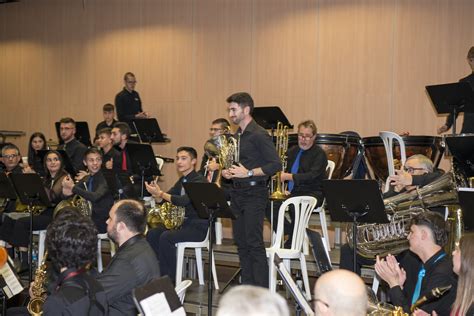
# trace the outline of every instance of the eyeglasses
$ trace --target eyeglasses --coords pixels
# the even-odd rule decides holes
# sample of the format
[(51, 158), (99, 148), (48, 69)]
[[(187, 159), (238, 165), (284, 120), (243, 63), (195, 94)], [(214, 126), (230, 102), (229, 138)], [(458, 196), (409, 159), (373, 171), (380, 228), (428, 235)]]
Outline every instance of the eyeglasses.
[(138, 82), (136, 81), (125, 81), (129, 84), (135, 84)]
[(422, 171), (426, 171), (426, 169), (425, 168), (421, 168), (407, 167), (402, 168), (405, 169), (403, 170), (409, 173), (413, 173), (413, 172), (418, 170)]
[(314, 135), (310, 135), (298, 134), (298, 137), (305, 140), (310, 140), (313, 136), (314, 138)]
[(11, 155), (3, 155), (2, 157), (6, 159), (13, 159), (19, 156), (18, 154), (13, 154)]
[(210, 132), (215, 132), (223, 130), (222, 128), (210, 128), (210, 130), (209, 128)]
[(60, 130), (71, 130), (74, 128), (68, 127), (60, 127)]

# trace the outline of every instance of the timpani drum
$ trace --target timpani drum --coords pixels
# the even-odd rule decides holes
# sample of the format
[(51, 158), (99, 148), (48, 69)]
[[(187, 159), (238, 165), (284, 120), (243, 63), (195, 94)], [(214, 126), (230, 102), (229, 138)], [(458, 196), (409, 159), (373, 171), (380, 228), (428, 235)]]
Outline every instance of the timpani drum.
[[(441, 160), (445, 147), (441, 137), (429, 136), (404, 136), (402, 138), (405, 144), (407, 158), (416, 154), (423, 154), (433, 161), (435, 168), (437, 168)], [(386, 152), (383, 141), (378, 135), (374, 137), (367, 137), (362, 139), (365, 155), (370, 166), (374, 172), (376, 179), (384, 181), (388, 176), (388, 169)], [(394, 140), (394, 148), (393, 150), (394, 158), (401, 162), (400, 148), (397, 142)]]

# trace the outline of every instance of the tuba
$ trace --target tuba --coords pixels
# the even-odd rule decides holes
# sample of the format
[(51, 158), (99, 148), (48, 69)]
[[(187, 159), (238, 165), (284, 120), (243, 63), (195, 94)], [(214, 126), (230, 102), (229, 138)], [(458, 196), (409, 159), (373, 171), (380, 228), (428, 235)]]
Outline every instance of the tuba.
[[(385, 210), (388, 216), (390, 222), (385, 224), (366, 224), (358, 225), (357, 230), (357, 248), (359, 255), (368, 258), (373, 258), (377, 255), (383, 256), (389, 253), (393, 254), (397, 254), (409, 248), (407, 238), (410, 228), (411, 219), (428, 208), (437, 206), (457, 204), (458, 200), (454, 175), (450, 171), (436, 180), (422, 188), (418, 188), (410, 192), (402, 193), (390, 198), (384, 199)], [(348, 227), (347, 238), (349, 245), (353, 245), (352, 227)], [(459, 222), (455, 225), (461, 225)]]
[(286, 170), (287, 158), (286, 153), (287, 153), (289, 137), (288, 139), (288, 126), (285, 126), (280, 122), (277, 123), (276, 138), (276, 149), (282, 163), (282, 170), (276, 173), (275, 177), (276, 185), (275, 189), (270, 196), (270, 200), (277, 200), (281, 201), (286, 199), (288, 197), (285, 193), (283, 180), (281, 182), (281, 173)]
[(165, 202), (160, 205), (156, 205), (149, 209), (147, 216), (147, 223), (148, 227), (152, 228), (156, 228), (161, 224), (167, 228), (165, 229), (179, 229), (184, 221), (185, 213), (185, 207), (173, 205), (173, 204), (169, 202)]
[(30, 314), (35, 316), (43, 314), (43, 306), (46, 299), (42, 295), (46, 292), (45, 285), (47, 275), (46, 266), (47, 251), (46, 251), (40, 266), (38, 268), (35, 273), (34, 283), (31, 290), (33, 294), (28, 304), (27, 309)]

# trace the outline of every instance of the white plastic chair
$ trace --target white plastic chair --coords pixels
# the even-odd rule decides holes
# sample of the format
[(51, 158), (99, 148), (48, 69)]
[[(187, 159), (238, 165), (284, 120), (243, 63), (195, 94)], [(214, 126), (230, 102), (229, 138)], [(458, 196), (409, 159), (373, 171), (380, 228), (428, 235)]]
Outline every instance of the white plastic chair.
[(33, 231), (33, 235), (38, 235), (38, 258), (37, 262), (38, 268), (41, 264), (44, 256), (45, 250), (45, 246), (46, 230), (35, 230), (37, 231)]
[[(177, 250), (177, 258), (176, 275), (175, 284), (180, 284), (182, 280), (183, 268), (184, 256), (184, 252), (186, 248), (194, 248), (198, 275), (199, 284), (204, 285), (203, 261), (202, 258), (202, 248), (207, 248), (209, 252), (209, 231), (208, 231), (204, 240), (200, 242), (182, 242), (176, 244)], [(214, 252), (212, 255), (212, 271), (214, 283), (214, 287), (218, 290), (219, 288), (216, 270)]]
[[(278, 255), (283, 261), (288, 270), (290, 271), (290, 260), (299, 258), (304, 285), (306, 298), (310, 300), (311, 298), (309, 282), (306, 264), (305, 256), (303, 252), (303, 244), (306, 234), (306, 230), (312, 212), (317, 202), (316, 198), (308, 196), (299, 196), (297, 197), (292, 197), (283, 202), (279, 209), (277, 229), (275, 237), (275, 240), (270, 248), (266, 248), (266, 253), (268, 258), (269, 268), (269, 287), (272, 292), (276, 292), (276, 276), (277, 272), (274, 262), (275, 255)], [(284, 217), (286, 209), (290, 204), (294, 206), (295, 217), (291, 248), (287, 249), (283, 248), (284, 224)]]
[(115, 245), (113, 241), (108, 238), (107, 233), (102, 233), (104, 234), (97, 234), (98, 239), (97, 250), (97, 268), (98, 272), (102, 272), (103, 270), (102, 251), (102, 240), (111, 242), (110, 243), (110, 251), (112, 258), (115, 254)]
[(182, 304), (184, 303), (184, 301), (187, 289), (191, 286), (192, 282), (191, 280), (185, 280), (181, 282), (175, 287), (175, 290)]
[(394, 160), (393, 153), (393, 140), (398, 141), (400, 149), (401, 159), (402, 166), (404, 166), (406, 161), (406, 151), (404, 142), (401, 136), (393, 132), (387, 131), (380, 131), (379, 135), (383, 141), (387, 157), (387, 161), (389, 176), (395, 174)]

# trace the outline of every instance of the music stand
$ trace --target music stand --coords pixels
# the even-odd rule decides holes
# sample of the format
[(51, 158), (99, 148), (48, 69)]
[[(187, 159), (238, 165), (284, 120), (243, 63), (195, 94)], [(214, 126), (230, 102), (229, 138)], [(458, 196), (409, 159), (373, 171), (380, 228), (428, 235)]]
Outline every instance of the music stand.
[(47, 153), (52, 151), (56, 151), (60, 154), (63, 161), (64, 168), (73, 178), (78, 173), (72, 164), (70, 157), (68, 155), (65, 150), (38, 150), (38, 155), (40, 158), (43, 165), (44, 163), (44, 159)]
[(474, 135), (463, 135), (465, 136), (453, 137), (447, 137), (445, 138), (448, 148), (450, 152), (463, 167), (464, 172), (466, 177), (470, 177), (474, 176)]
[[(283, 112), (280, 107), (276, 106), (264, 106), (262, 107), (256, 107), (253, 109), (252, 116), (255, 121), (261, 126), (265, 129), (271, 129), (272, 131), (277, 128), (278, 121), (284, 125), (288, 126), (289, 130), (293, 128), (288, 119)], [(272, 134), (273, 136), (273, 131)]]
[(32, 280), (32, 259), (33, 237), (33, 206), (51, 207), (51, 203), (43, 185), (43, 181), (38, 174), (9, 174), (19, 199), (23, 204), (28, 205), (28, 209), (30, 218), (30, 230), (29, 265), (29, 284)]
[(209, 231), (209, 262), (208, 301), (208, 315), (212, 315), (212, 289), (213, 285), (212, 264), (214, 225), (215, 218), (227, 218), (236, 219), (236, 218), (228, 204), (225, 197), (225, 192), (214, 183), (191, 183), (187, 182), (182, 184), (186, 193), (190, 199), (199, 216), (204, 219), (208, 219)]
[[(76, 129), (75, 138), (86, 146), (91, 147), (92, 146), (90, 134), (88, 124), (86, 121), (77, 121), (76, 123), (75, 121), (76, 127)], [(65, 142), (61, 139), (60, 134), (60, 122), (55, 122), (55, 127), (58, 139), (59, 140), (59, 144), (63, 144)]]
[(456, 118), (458, 113), (463, 112), (474, 112), (474, 93), (468, 82), (455, 82), (457, 83), (452, 83), (436, 85), (430, 85), (425, 87), (432, 103), (438, 114), (443, 114), (447, 113), (453, 115), (453, 125), (452, 134), (456, 135)]
[(133, 124), (137, 133), (141, 143), (149, 143), (150, 145), (153, 143), (163, 143), (168, 141), (162, 133), (157, 120), (154, 118), (150, 118), (148, 119), (136, 119), (132, 120), (131, 124)]
[(459, 188), (458, 194), (459, 202), (460, 206), (461, 206), (464, 225), (464, 230), (474, 232), (474, 188)]
[(306, 231), (309, 239), (312, 245), (312, 250), (315, 261), (319, 269), (320, 275), (333, 269), (329, 258), (324, 246), (321, 235), (319, 232), (307, 228)]
[(314, 312), (308, 302), (305, 298), (300, 289), (293, 279), (290, 273), (284, 264), (282, 259), (276, 254), (274, 258), (274, 263), (281, 278), (284, 281), (287, 288), (295, 300), (296, 304), (295, 308), (295, 312), (296, 316), (300, 316), (303, 309), (307, 316), (314, 316)]
[(141, 199), (144, 195), (144, 185), (145, 177), (160, 176), (161, 174), (158, 167), (153, 150), (151, 145), (147, 144), (131, 143), (127, 143), (126, 148), (130, 157), (132, 168), (133, 173), (141, 175)]
[(353, 270), (356, 274), (357, 244), (357, 225), (360, 223), (389, 223), (385, 209), (381, 193), (376, 180), (323, 180), (322, 187), (330, 215), (332, 221), (339, 222), (352, 222), (353, 228)]

